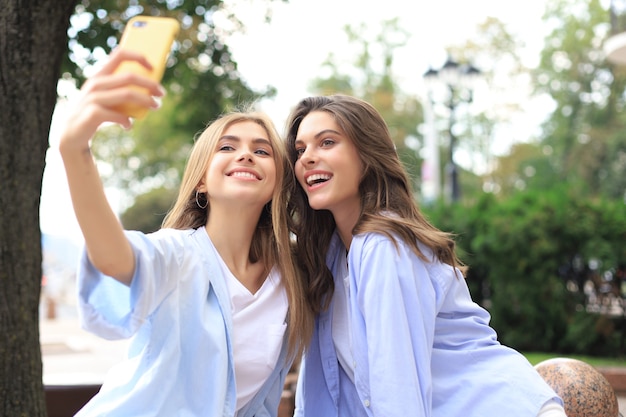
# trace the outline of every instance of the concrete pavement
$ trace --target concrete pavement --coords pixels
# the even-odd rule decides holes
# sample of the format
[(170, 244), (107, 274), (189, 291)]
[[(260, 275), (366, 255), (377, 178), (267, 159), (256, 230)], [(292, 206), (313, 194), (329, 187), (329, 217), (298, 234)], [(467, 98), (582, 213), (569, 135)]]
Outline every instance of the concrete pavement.
[(49, 320), (44, 318), (40, 322), (40, 338), (43, 360), (43, 380), (45, 385), (64, 385), (101, 384), (106, 374), (113, 365), (122, 361), (129, 341), (107, 341), (80, 329), (77, 319), (69, 318)]

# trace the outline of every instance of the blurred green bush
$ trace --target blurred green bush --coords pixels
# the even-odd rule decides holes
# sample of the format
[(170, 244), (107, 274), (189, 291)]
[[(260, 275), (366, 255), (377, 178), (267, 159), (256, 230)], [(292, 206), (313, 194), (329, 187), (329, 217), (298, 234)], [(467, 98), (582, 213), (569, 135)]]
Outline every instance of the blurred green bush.
[(483, 194), (469, 203), (447, 205), (439, 204), (422, 208), (431, 222), (441, 229), (455, 234), (461, 258), (469, 267), (467, 280), (474, 299), (490, 311), (493, 325), (501, 342), (519, 350), (607, 356), (626, 356), (626, 205), (622, 201), (592, 200), (564, 189), (552, 191), (530, 191), (520, 192), (502, 201), (490, 194)]

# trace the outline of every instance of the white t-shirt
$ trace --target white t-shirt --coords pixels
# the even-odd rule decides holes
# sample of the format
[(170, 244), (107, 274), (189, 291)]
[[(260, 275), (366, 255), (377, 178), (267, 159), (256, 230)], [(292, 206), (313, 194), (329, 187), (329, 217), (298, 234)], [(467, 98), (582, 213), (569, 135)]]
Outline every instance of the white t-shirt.
[(262, 386), (276, 366), (282, 345), (283, 338), (286, 328), (286, 318), (288, 306), (288, 300), (277, 269), (272, 269), (260, 289), (253, 295), (232, 273), (220, 257), (221, 264), (229, 288), (233, 321), (233, 347), (237, 401), (236, 410), (238, 411), (250, 401)]

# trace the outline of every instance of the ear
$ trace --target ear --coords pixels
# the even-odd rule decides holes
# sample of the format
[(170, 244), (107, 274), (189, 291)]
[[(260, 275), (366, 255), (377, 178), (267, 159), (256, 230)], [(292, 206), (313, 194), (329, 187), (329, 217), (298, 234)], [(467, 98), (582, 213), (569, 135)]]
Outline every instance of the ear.
[(202, 181), (195, 187), (196, 191), (197, 191), (201, 193), (205, 193), (207, 192), (207, 188), (205, 185), (204, 181)]

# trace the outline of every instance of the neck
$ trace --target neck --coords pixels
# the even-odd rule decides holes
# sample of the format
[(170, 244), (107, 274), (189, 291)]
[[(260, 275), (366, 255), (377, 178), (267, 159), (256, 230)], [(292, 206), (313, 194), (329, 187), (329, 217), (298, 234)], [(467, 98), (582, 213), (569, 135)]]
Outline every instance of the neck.
[(353, 230), (358, 220), (359, 216), (359, 212), (351, 212), (341, 216), (333, 214), (339, 236), (347, 250), (349, 250), (353, 236)]
[(205, 225), (207, 233), (220, 256), (232, 274), (249, 290), (253, 293), (260, 288), (267, 275), (266, 267), (260, 262), (251, 263), (249, 256), (252, 240), (260, 215), (260, 210), (234, 210), (230, 208), (226, 211), (215, 207), (211, 207), (211, 211)]

